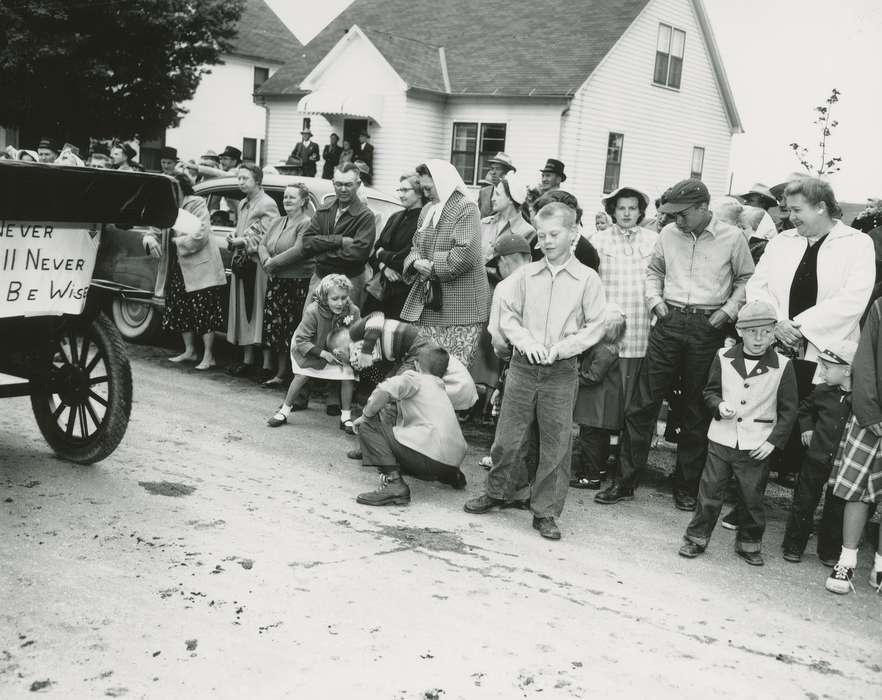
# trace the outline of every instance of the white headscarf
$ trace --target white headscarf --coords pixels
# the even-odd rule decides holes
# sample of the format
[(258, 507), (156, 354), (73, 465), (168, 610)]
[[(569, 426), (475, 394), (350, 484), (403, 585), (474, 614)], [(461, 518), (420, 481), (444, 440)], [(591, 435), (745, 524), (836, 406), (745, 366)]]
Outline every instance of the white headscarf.
[(458, 191), (465, 195), (469, 194), (466, 186), (456, 169), (450, 162), (438, 159), (431, 159), (424, 162), (433, 180), (435, 190), (439, 199), (438, 203), (432, 204), (424, 220), (423, 228), (436, 225), (445, 205), (454, 192)]

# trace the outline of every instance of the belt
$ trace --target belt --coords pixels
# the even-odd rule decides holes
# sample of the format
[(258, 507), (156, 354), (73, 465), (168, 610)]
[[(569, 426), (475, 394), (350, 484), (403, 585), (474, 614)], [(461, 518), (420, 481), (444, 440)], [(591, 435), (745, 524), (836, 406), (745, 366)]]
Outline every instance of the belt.
[(671, 309), (686, 314), (706, 315), (707, 316), (711, 315), (721, 307), (711, 308), (698, 306), (680, 305), (667, 301), (664, 303)]

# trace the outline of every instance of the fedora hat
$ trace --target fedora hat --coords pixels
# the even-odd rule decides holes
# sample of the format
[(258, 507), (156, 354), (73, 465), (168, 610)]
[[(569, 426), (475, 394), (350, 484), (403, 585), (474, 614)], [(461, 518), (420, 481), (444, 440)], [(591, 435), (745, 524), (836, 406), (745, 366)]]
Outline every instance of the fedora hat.
[(769, 192), (776, 200), (776, 204), (783, 196), (784, 190), (789, 183), (795, 180), (810, 178), (810, 176), (807, 172), (793, 171), (785, 179), (785, 180), (769, 188)]
[(312, 133), (311, 130), (307, 128), (300, 131), (301, 135), (307, 135), (310, 137), (314, 136), (313, 135), (313, 131)]
[(225, 149), (221, 152), (220, 157), (224, 157), (224, 156), (232, 158), (237, 161), (241, 161), (242, 154), (240, 149), (227, 145)]
[(497, 164), (502, 166), (508, 170), (516, 170), (511, 157), (507, 154), (503, 152), (498, 152), (494, 157), (487, 160), (488, 164)]
[(166, 146), (159, 149), (161, 150), (159, 152), (160, 159), (167, 159), (177, 161), (178, 159), (178, 153), (176, 148)]
[(201, 159), (214, 161), (215, 163), (219, 163), (219, 157), (217, 153), (213, 150), (209, 149), (200, 157)]
[(552, 158), (548, 158), (545, 167), (539, 171), (543, 173), (548, 172), (559, 175), (561, 182), (566, 181), (565, 166), (563, 162), (557, 159)]
[(743, 194), (736, 195), (737, 198), (743, 202), (751, 195), (759, 195), (762, 199), (767, 208), (777, 206), (777, 200), (768, 187), (760, 183), (755, 183)]

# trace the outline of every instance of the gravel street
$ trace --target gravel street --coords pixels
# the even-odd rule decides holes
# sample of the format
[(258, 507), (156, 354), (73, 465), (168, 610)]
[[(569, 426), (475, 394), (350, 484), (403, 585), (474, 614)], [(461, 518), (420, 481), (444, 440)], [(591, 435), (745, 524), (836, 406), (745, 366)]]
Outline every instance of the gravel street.
[[(377, 475), (344, 457), (356, 440), (343, 434), (318, 402), (275, 431), (263, 425), (282, 395), (216, 370), (206, 375), (168, 363), (168, 349), (131, 346), (135, 400), (127, 436), (113, 456), (93, 467), (76, 467), (54, 458), (36, 428), (27, 399), (4, 400), (0, 417), (0, 592), (0, 697), (19, 698), (38, 692), (61, 698), (327, 698), (430, 699), (632, 697), (881, 698), (882, 694), (882, 598), (866, 584), (870, 562), (865, 551), (855, 578), (856, 594), (838, 597), (823, 590), (827, 571), (814, 556), (814, 539), (802, 564), (787, 564), (779, 555), (787, 502), (770, 496), (765, 568), (751, 568), (733, 554), (733, 534), (718, 527), (706, 555), (690, 562), (676, 555), (689, 514), (676, 511), (660, 470), (632, 502), (606, 508), (592, 502), (594, 492), (572, 490), (562, 520), (563, 541), (541, 540), (524, 511), (507, 510), (477, 517), (462, 512), (464, 500), (480, 492), (484, 473), (476, 463), (487, 447), (474, 440), (464, 468), (470, 482), (465, 492), (410, 479), (412, 505), (374, 510), (355, 503), (356, 493), (375, 487)], [(672, 456), (655, 454), (657, 465)]]

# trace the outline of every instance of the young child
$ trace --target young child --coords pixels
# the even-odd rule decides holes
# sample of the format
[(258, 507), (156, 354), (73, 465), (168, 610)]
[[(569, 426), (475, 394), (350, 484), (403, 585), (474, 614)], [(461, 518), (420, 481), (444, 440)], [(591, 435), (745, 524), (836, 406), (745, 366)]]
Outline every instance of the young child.
[(285, 423), (294, 406), (295, 399), (310, 377), (340, 382), (341, 405), (340, 428), (352, 435), (351, 404), (354, 386), (354, 372), (342, 354), (334, 355), (327, 347), (327, 338), (337, 328), (349, 325), (360, 318), (359, 308), (350, 301), (351, 282), (345, 275), (332, 274), (324, 277), (316, 289), (313, 301), (304, 309), (301, 321), (295, 331), (291, 344), (291, 361), (294, 376), (289, 386), (284, 403), (266, 423), (271, 427), (278, 427)]
[[(852, 580), (857, 563), (857, 551), (862, 533), (873, 504), (882, 503), (882, 406), (882, 353), (880, 347), (882, 328), (882, 300), (877, 300), (872, 307), (862, 331), (854, 359), (853, 372), (852, 414), (845, 431), (833, 467), (832, 490), (834, 495), (845, 500), (843, 524), (843, 542), (839, 559), (826, 582), (827, 591), (845, 595), (854, 589)], [(869, 582), (878, 592), (882, 591), (882, 538), (880, 536)]]
[[(824, 383), (815, 386), (811, 394), (800, 404), (798, 419), (801, 440), (806, 449), (804, 459), (795, 490), (782, 546), (784, 559), (791, 562), (800, 562), (811, 533), (814, 513), (831, 472), (833, 462), (847, 421), (851, 413), (852, 397), (851, 367), (857, 347), (857, 342), (844, 340), (829, 344), (818, 356)], [(818, 534), (817, 548), (819, 557), (822, 561), (837, 557), (841, 542), (842, 500), (832, 495), (832, 489), (828, 489), (825, 500), (824, 515)]]
[(623, 388), (619, 367), (620, 344), (625, 334), (626, 322), (623, 310), (616, 304), (608, 302), (605, 313), (603, 339), (582, 355), (579, 373), (579, 388), (574, 411), (574, 422), (580, 426), (579, 450), (574, 449), (573, 470), (570, 486), (582, 489), (600, 489), (606, 465), (609, 456), (611, 439), (618, 441), (618, 434), (622, 427), (624, 405)]
[(721, 511), (723, 494), (730, 475), (734, 475), (738, 485), (740, 500), (736, 553), (753, 566), (763, 566), (761, 546), (765, 525), (763, 497), (768, 475), (768, 460), (774, 449), (784, 447), (796, 421), (798, 406), (797, 384), (792, 363), (771, 347), (777, 318), (776, 310), (767, 302), (755, 301), (745, 305), (738, 314), (736, 328), (743, 339), (741, 344), (719, 350), (713, 361), (704, 391), (705, 403), (714, 416), (708, 431), (708, 455), (699, 486), (699, 497), (695, 514), (687, 529), (679, 555), (692, 559), (705, 551)]

